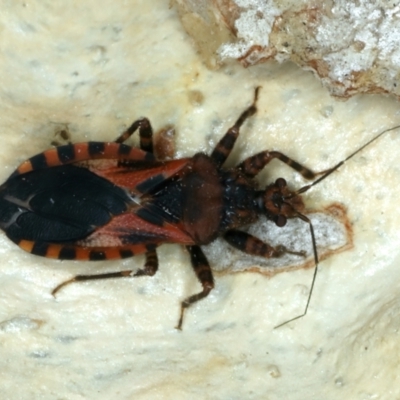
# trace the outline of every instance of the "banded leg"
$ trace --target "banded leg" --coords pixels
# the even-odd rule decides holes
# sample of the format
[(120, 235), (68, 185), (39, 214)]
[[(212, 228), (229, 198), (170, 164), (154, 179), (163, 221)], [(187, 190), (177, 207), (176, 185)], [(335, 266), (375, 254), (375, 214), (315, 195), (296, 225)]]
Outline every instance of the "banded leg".
[(282, 256), (284, 254), (292, 254), (301, 256), (305, 256), (304, 252), (293, 252), (287, 249), (282, 245), (274, 247), (264, 242), (258, 238), (248, 233), (236, 230), (228, 230), (224, 235), (224, 239), (232, 246), (238, 249), (247, 254), (258, 256), (266, 258), (273, 258)]
[(144, 267), (133, 274), (133, 270), (127, 270), (116, 272), (92, 275), (78, 275), (60, 284), (51, 292), (54, 297), (58, 291), (64, 287), (74, 282), (78, 282), (91, 280), (95, 280), (127, 277), (152, 276), (157, 272), (158, 268), (158, 260), (156, 250), (151, 250), (145, 254), (146, 259)]
[(122, 143), (126, 141), (135, 131), (139, 129), (140, 143), (140, 148), (146, 152), (153, 153), (153, 130), (149, 120), (146, 118), (142, 118), (133, 122), (129, 128), (118, 137), (115, 141), (117, 143)]
[(185, 309), (194, 303), (206, 297), (214, 287), (214, 282), (212, 272), (210, 266), (206, 257), (203, 252), (199, 246), (186, 246), (186, 247), (190, 254), (192, 266), (197, 276), (203, 287), (202, 291), (185, 299), (181, 304), (181, 311), (179, 320), (176, 329), (182, 330), (183, 317)]
[(216, 162), (219, 167), (225, 162), (229, 155), (239, 135), (240, 128), (243, 124), (248, 118), (256, 113), (256, 104), (260, 87), (256, 87), (255, 92), (254, 99), (252, 105), (245, 110), (240, 116), (236, 122), (227, 132), (222, 138), (217, 145), (211, 154), (211, 158)]
[(146, 253), (145, 256), (146, 257), (144, 267), (138, 270), (133, 276), (133, 277), (146, 276), (154, 276), (158, 269), (158, 259), (156, 250), (151, 250)]
[(154, 148), (157, 160), (161, 160), (160, 161), (173, 159), (175, 152), (175, 128), (172, 126), (166, 126), (155, 134)]
[(325, 172), (315, 173), (311, 170), (305, 167), (292, 159), (281, 153), (276, 151), (264, 151), (257, 154), (246, 159), (235, 168), (239, 169), (248, 177), (252, 178), (258, 174), (270, 161), (274, 159), (278, 159), (293, 169), (301, 174), (304, 178), (309, 180), (313, 179), (317, 176)]

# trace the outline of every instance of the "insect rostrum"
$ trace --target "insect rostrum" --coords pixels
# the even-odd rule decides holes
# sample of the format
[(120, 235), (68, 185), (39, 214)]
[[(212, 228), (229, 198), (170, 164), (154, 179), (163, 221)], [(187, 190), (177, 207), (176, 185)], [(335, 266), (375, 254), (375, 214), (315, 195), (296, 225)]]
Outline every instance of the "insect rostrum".
[[(218, 143), (211, 154), (197, 153), (193, 157), (167, 161), (157, 158), (153, 153), (153, 133), (149, 120), (145, 118), (137, 120), (114, 142), (89, 142), (59, 146), (43, 152), (22, 163), (0, 188), (0, 226), (9, 238), (23, 249), (33, 254), (52, 258), (95, 261), (126, 258), (145, 253), (146, 258), (144, 267), (135, 272), (129, 270), (95, 275), (78, 275), (56, 287), (53, 294), (70, 282), (131, 276), (154, 275), (158, 268), (156, 248), (163, 243), (176, 243), (184, 245), (189, 252), (192, 266), (202, 286), (202, 290), (182, 301), (177, 328), (181, 329), (185, 309), (210, 293), (214, 286), (212, 271), (201, 247), (221, 236), (232, 246), (246, 253), (268, 258), (277, 257), (290, 251), (282, 246), (274, 247), (239, 229), (254, 222), (263, 214), (278, 226), (284, 226), (288, 218), (300, 218), (309, 224), (316, 266), (318, 260), (312, 224), (303, 213), (305, 208), (300, 194), (327, 176), (365, 147), (359, 149), (342, 162), (318, 175), (278, 151), (263, 151), (246, 159), (235, 168), (225, 169), (223, 165), (235, 144), (242, 124), (256, 112), (257, 87), (252, 105), (246, 109)], [(309, 180), (321, 175), (319, 179), (297, 191), (291, 191), (282, 177), (262, 190), (253, 178), (275, 157)], [(129, 146), (124, 143), (138, 129), (141, 149)], [(305, 312), (300, 317), (306, 313), (315, 279), (315, 274)]]

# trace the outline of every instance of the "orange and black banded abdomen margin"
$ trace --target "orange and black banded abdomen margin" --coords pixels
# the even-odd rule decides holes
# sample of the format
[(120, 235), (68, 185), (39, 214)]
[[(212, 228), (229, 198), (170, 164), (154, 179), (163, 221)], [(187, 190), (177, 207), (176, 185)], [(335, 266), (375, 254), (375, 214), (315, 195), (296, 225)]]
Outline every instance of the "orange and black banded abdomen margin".
[(120, 247), (81, 247), (74, 245), (53, 244), (49, 243), (39, 242), (24, 240), (20, 240), (17, 244), (24, 250), (32, 254), (44, 257), (63, 260), (75, 260), (92, 261), (111, 260), (128, 258), (148, 252), (150, 250), (154, 249), (154, 245), (139, 244)]
[(83, 143), (71, 144), (60, 146), (47, 150), (32, 157), (22, 163), (10, 177), (11, 178), (19, 174), (23, 174), (34, 170), (48, 168), (75, 163), (82, 161), (97, 159), (118, 159), (144, 161), (155, 161), (153, 154), (152, 154), (131, 146), (122, 143), (108, 142), (85, 142)]

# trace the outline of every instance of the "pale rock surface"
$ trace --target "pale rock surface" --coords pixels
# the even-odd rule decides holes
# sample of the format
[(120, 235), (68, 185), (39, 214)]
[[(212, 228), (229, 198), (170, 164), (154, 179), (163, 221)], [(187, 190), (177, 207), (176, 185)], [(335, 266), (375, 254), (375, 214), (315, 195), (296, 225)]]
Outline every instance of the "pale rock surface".
[(193, 37), (201, 54), (208, 65), (215, 67), (230, 59), (236, 59), (246, 66), (274, 60), (281, 62), (290, 60), (305, 69), (313, 72), (334, 96), (347, 98), (358, 93), (392, 93), (399, 97), (400, 89), (398, 83), (400, 75), (400, 5), (396, 2), (389, 2), (382, 0), (357, 1), (335, 0), (195, 0), (173, 0), (178, 7), (183, 25), (188, 33)]
[[(86, 274), (140, 267), (144, 257), (114, 262), (90, 263), (45, 259), (27, 254), (0, 233), (0, 397), (4, 399), (258, 399), (391, 400), (399, 398), (400, 260), (400, 172), (399, 167), (400, 131), (393, 131), (365, 150), (326, 180), (303, 196), (310, 210), (320, 211), (334, 203), (342, 204), (353, 231), (353, 247), (322, 260), (308, 316), (279, 329), (273, 327), (303, 312), (314, 270), (302, 268), (269, 276), (254, 272), (216, 273), (216, 287), (209, 297), (188, 310), (182, 332), (175, 330), (181, 300), (200, 289), (186, 253), (177, 244), (160, 247), (160, 269), (154, 278), (122, 279), (69, 285), (54, 300), (51, 289), (75, 274)], [(172, 124), (176, 126), (177, 156), (189, 156), (198, 151), (209, 152), (243, 109), (250, 104), (255, 86), (262, 86), (257, 114), (245, 125), (229, 166), (262, 149), (276, 149), (318, 171), (333, 166), (379, 132), (400, 123), (399, 104), (394, 99), (377, 96), (356, 96), (345, 102), (335, 101), (312, 75), (291, 64), (272, 64), (247, 68), (229, 64), (214, 73), (205, 67), (181, 26), (176, 10), (165, 0), (116, 2), (108, 0), (2, 2), (0, 49), (0, 181), (4, 181), (23, 160), (48, 148), (53, 140), (62, 141), (61, 132), (68, 129), (73, 142), (89, 140), (112, 140), (137, 117), (148, 116), (156, 129)], [(274, 161), (259, 177), (262, 186), (282, 175), (295, 188), (306, 184), (292, 170)], [(222, 246), (219, 258), (226, 257)]]

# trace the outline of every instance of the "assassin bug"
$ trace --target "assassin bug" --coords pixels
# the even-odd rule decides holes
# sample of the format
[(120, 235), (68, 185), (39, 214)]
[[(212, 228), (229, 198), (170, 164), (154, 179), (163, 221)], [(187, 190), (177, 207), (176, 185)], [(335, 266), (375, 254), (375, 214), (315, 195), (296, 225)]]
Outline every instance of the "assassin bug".
[[(159, 159), (153, 154), (153, 130), (147, 117), (137, 120), (113, 142), (89, 142), (59, 146), (43, 152), (23, 162), (0, 188), (0, 226), (11, 240), (30, 253), (51, 258), (75, 260), (104, 260), (119, 259), (145, 254), (145, 266), (136, 272), (130, 270), (92, 275), (78, 275), (53, 289), (53, 295), (66, 285), (78, 281), (124, 277), (153, 276), (158, 268), (156, 248), (163, 243), (176, 243), (184, 245), (189, 252), (192, 266), (202, 286), (202, 290), (182, 301), (177, 328), (181, 329), (185, 309), (208, 295), (214, 286), (213, 275), (201, 247), (221, 236), (232, 246), (246, 253), (268, 258), (280, 256), (289, 251), (282, 246), (273, 247), (239, 228), (255, 222), (262, 213), (279, 227), (284, 226), (288, 218), (299, 218), (309, 225), (316, 267), (304, 313), (284, 323), (300, 318), (307, 313), (317, 273), (318, 258), (313, 227), (308, 217), (303, 214), (305, 207), (300, 195), (327, 177), (344, 163), (383, 134), (377, 136), (332, 168), (317, 174), (278, 151), (263, 151), (246, 159), (234, 168), (223, 169), (223, 165), (231, 152), (244, 122), (255, 113), (259, 89), (256, 88), (253, 102), (240, 116), (219, 142), (211, 154), (197, 153), (192, 157), (167, 161)], [(282, 177), (262, 190), (253, 178), (273, 159), (278, 159), (295, 170), (307, 179), (318, 179), (296, 191), (291, 191)], [(123, 144), (137, 130), (139, 131), (140, 149)]]

